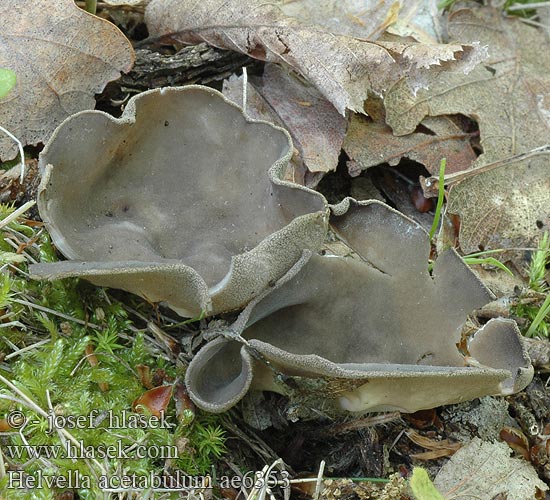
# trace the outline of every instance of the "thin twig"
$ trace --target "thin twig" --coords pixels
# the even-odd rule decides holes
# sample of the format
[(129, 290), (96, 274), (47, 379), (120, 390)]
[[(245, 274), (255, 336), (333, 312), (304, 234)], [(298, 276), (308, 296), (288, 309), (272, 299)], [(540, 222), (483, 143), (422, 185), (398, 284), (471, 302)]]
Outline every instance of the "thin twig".
[(24, 353), (51, 342), (51, 339), (47, 339), (43, 340), (26, 347), (17, 350), (7, 355), (4, 359), (7, 360), (20, 355)]
[(4, 132), (7, 135), (13, 140), (17, 143), (19, 151), (21, 165), (20, 182), (22, 185), (25, 173), (25, 160), (23, 146), (20, 140), (7, 130), (4, 127), (0, 126), (0, 131)]
[(36, 304), (25, 300), (12, 298), (12, 302), (13, 302), (30, 307), (30, 308), (39, 310), (44, 312), (49, 313), (62, 318), (76, 323), (84, 326), (99, 330), (103, 328), (99, 325), (85, 321), (79, 319), (63, 313), (57, 311), (53, 309)]
[[(487, 172), (499, 168), (507, 166), (513, 163), (525, 160), (529, 158), (550, 154), (550, 144), (546, 144), (526, 152), (522, 153), (467, 170), (449, 174), (444, 176), (444, 184), (447, 186), (463, 181), (473, 176)], [(426, 196), (432, 197), (437, 195), (439, 188), (439, 180), (437, 176), (432, 176), (421, 181)]]
[(318, 500), (321, 492), (321, 489), (326, 462), (323, 459), (320, 464), (317, 479), (315, 490), (313, 497), (313, 500)]
[(34, 200), (30, 200), (2, 220), (0, 222), (0, 229), (14, 221), (24, 213), (34, 206), (37, 202)]
[(541, 8), (550, 8), (550, 2), (546, 1), (548, 2), (538, 2), (523, 4), (513, 5), (507, 8), (508, 11), (516, 11), (532, 9)]
[(247, 106), (247, 92), (248, 78), (247, 71), (246, 67), (243, 67), (243, 75), (242, 102), (242, 106), (243, 112), (246, 116), (247, 114), (246, 110)]

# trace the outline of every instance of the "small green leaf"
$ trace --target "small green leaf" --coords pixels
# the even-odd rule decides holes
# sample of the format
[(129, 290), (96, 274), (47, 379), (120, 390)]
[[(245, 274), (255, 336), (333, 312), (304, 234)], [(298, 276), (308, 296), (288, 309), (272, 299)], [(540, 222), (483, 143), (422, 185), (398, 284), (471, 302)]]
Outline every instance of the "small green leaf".
[(426, 470), (420, 467), (414, 467), (412, 475), (409, 483), (416, 500), (444, 500), (444, 498), (441, 494), (435, 487), (430, 479)]
[(13, 71), (8, 69), (0, 68), (0, 99), (6, 96), (12, 89), (16, 83), (16, 75)]

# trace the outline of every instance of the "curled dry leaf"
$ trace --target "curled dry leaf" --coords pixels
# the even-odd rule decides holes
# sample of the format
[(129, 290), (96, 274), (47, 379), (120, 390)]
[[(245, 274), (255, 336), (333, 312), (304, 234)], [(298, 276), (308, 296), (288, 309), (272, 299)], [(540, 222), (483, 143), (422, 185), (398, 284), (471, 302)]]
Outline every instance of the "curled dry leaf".
[[(477, 41), (488, 46), (489, 58), (467, 75), (455, 73), (446, 73), (431, 81), (428, 90), (421, 90), (414, 96), (404, 84), (397, 84), (386, 96), (387, 121), (397, 135), (410, 134), (425, 117), (461, 113), (478, 121), (483, 152), (472, 167), (479, 167), (526, 152), (549, 143), (550, 121), (550, 44), (544, 33), (516, 18), (504, 18), (501, 12), (491, 8), (460, 10), (451, 15), (449, 23), (450, 36), (465, 43)], [(526, 159), (510, 162), (496, 169), (470, 177), (452, 188), (449, 198), (449, 211), (461, 215), (460, 244), (465, 252), (494, 248), (533, 246), (543, 230), (550, 224), (550, 177), (547, 172), (550, 155), (546, 152)], [(523, 256), (518, 254), (516, 259), (521, 260)]]
[(539, 479), (535, 470), (530, 463), (522, 459), (510, 457), (512, 451), (505, 443), (497, 442), (483, 442), (479, 438), (475, 438), (457, 451), (449, 461), (441, 468), (434, 481), (435, 486), (442, 492), (451, 492), (454, 497), (466, 500), (492, 500), (501, 493), (505, 492), (510, 500), (531, 500), (535, 498), (536, 488), (546, 492), (549, 488)]
[(527, 438), (521, 430), (516, 428), (505, 426), (500, 430), (499, 436), (502, 441), (507, 443), (510, 448), (514, 450), (517, 454), (523, 458), (528, 461), (530, 460), (530, 448), (529, 443)]
[[(361, 113), (369, 90), (379, 95), (405, 76), (410, 87), (415, 89), (421, 87), (429, 74), (453, 67), (467, 72), (484, 56), (476, 47), (457, 44), (440, 45), (388, 42), (373, 42), (366, 39), (368, 32), (361, 38), (333, 33), (318, 25), (301, 23), (299, 19), (285, 15), (281, 1), (269, 2), (253, 0), (244, 3), (239, 0), (206, 0), (199, 2), (192, 0), (153, 0), (147, 8), (145, 17), (151, 36), (171, 34), (171, 38), (186, 43), (206, 42), (212, 45), (244, 53), (258, 59), (288, 65), (308, 80), (343, 114), (347, 108)], [(369, 10), (367, 18), (375, 16), (375, 11)], [(339, 16), (343, 17), (347, 14), (339, 10)], [(325, 5), (321, 4), (317, 8), (322, 10)]]
[[(331, 103), (322, 96), (317, 89), (296, 75), (274, 64), (267, 64), (262, 78), (249, 78), (255, 91), (247, 105), (245, 112), (254, 118), (269, 120), (286, 128), (292, 136), (294, 146), (298, 151), (301, 160), (310, 172), (327, 172), (336, 169), (347, 125), (345, 118), (340, 115)], [(233, 78), (224, 83), (224, 95), (227, 95), (238, 104), (242, 106), (242, 78)]]
[(11, 426), (6, 418), (1, 418), (0, 421), (0, 433), (7, 432), (17, 432), (17, 429)]
[(362, 170), (384, 163), (391, 165), (397, 165), (402, 158), (406, 157), (422, 164), (432, 175), (436, 175), (439, 171), (441, 159), (446, 157), (449, 167), (445, 172), (450, 173), (469, 168), (476, 159), (476, 155), (469, 143), (469, 135), (463, 132), (454, 121), (447, 117), (426, 118), (422, 122), (423, 129), (403, 136), (397, 136), (393, 134), (391, 128), (381, 121), (373, 121), (359, 115), (353, 115), (344, 143), (344, 149), (350, 158), (354, 160), (349, 170), (350, 175), (355, 176), (359, 175)]
[[(3, 0), (0, 4), (0, 66), (13, 70), (17, 77), (17, 85), (0, 103), (0, 122), (25, 144), (35, 144), (46, 141), (57, 126), (66, 118), (77, 111), (95, 108), (94, 94), (101, 92), (106, 83), (119, 77), (121, 73), (129, 71), (134, 61), (133, 48), (124, 35), (111, 23), (89, 14), (76, 6), (73, 0), (35, 0), (31, 2), (21, 2), (17, 0)], [(0, 135), (0, 159), (8, 160), (17, 156), (17, 146), (7, 137)]]
[(419, 460), (431, 460), (442, 457), (453, 455), (462, 445), (458, 442), (454, 442), (447, 439), (439, 440), (432, 439), (425, 436), (412, 429), (410, 429), (404, 432), (410, 440), (419, 446), (428, 450), (427, 452), (423, 452), (412, 454), (410, 456)]
[(187, 393), (187, 390), (182, 382), (177, 381), (174, 385), (173, 397), (175, 402), (176, 413), (176, 417), (181, 423), (188, 424), (194, 419), (195, 415), (195, 407), (193, 403), (190, 399)]
[(152, 374), (149, 366), (141, 364), (135, 365), (135, 370), (138, 376), (139, 381), (146, 389), (151, 389), (155, 386), (152, 382)]
[(139, 413), (143, 411), (140, 407), (144, 407), (152, 415), (159, 417), (164, 413), (168, 406), (172, 397), (173, 387), (172, 385), (164, 385), (149, 390), (144, 393), (135, 400), (132, 404), (132, 409)]

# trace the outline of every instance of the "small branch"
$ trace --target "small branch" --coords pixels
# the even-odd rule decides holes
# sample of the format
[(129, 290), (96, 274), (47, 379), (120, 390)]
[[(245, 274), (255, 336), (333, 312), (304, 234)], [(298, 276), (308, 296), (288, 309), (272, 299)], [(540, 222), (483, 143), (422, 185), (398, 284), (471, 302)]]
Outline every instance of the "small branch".
[[(550, 155), (550, 144), (546, 144), (532, 150), (486, 164), (472, 169), (450, 174), (444, 176), (444, 185), (449, 186), (457, 183), (479, 174), (483, 173), (534, 157), (546, 155)], [(439, 189), (439, 179), (435, 175), (427, 178), (421, 177), (420, 181), (424, 192), (424, 196), (429, 197), (437, 197)]]

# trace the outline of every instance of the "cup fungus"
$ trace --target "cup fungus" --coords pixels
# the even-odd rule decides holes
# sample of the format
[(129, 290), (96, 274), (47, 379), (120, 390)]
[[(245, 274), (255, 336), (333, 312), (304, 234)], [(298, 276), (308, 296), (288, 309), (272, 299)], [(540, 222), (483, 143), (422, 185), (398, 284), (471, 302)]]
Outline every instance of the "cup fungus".
[(186, 372), (186, 384), (192, 400), (205, 411), (222, 412), (237, 403), (250, 388), (288, 394), (294, 401), (322, 411), (378, 411), (394, 409), (409, 412), (490, 394), (509, 394), (525, 387), (534, 373), (514, 321), (492, 319), (469, 340), (468, 352), (460, 352), (457, 347), (468, 314), (491, 300), (491, 295), (452, 248), (438, 255), (432, 274), (428, 271), (429, 236), (418, 224), (378, 201), (358, 202), (350, 198), (331, 208), (330, 224), (357, 256), (345, 257), (314, 255), (326, 237), (329, 204), (319, 193), (283, 180), (293, 148), (288, 133), (268, 123), (250, 120), (221, 94), (203, 86), (151, 90), (132, 98), (120, 120), (95, 110), (75, 114), (60, 125), (39, 157), (43, 176), (39, 192), (39, 211), (57, 247), (70, 261), (31, 266), (33, 277), (54, 279), (78, 275), (98, 285), (124, 289), (154, 302), (163, 301), (184, 316), (215, 314), (245, 307), (233, 326), (211, 333), (214, 338), (197, 353)]
[(241, 308), (270, 284), (282, 277), (301, 256), (304, 249), (318, 250), (326, 235), (327, 204), (320, 194), (284, 180), (285, 171), (293, 150), (288, 132), (269, 123), (248, 119), (239, 108), (213, 89), (198, 86), (152, 90), (132, 97), (120, 119), (98, 111), (85, 111), (69, 117), (57, 129), (39, 157), (43, 174), (38, 201), (40, 213), (57, 247), (70, 261), (33, 265), (31, 271), (33, 277), (52, 279), (80, 276), (98, 285), (123, 289), (137, 294), (152, 302), (163, 301), (183, 316), (218, 313)]
[(492, 319), (470, 339), (470, 353), (460, 353), (457, 347), (468, 314), (491, 300), (491, 294), (452, 248), (444, 252), (436, 260), (432, 276), (427, 268), (430, 246), (429, 236), (418, 224), (383, 204), (375, 201), (360, 203), (347, 199), (333, 208), (332, 227), (357, 254), (359, 258), (313, 255), (305, 265), (299, 262), (273, 289), (252, 301), (233, 325), (199, 351), (188, 368), (186, 380), (190, 396), (199, 407), (214, 412), (224, 411), (241, 399), (249, 388), (279, 392), (319, 410), (377, 411), (394, 410), (409, 412), (462, 401), (489, 394), (509, 394), (523, 389), (532, 377), (533, 369), (522, 345), (517, 325), (512, 320)]

